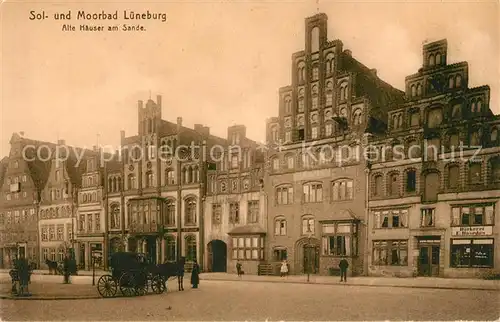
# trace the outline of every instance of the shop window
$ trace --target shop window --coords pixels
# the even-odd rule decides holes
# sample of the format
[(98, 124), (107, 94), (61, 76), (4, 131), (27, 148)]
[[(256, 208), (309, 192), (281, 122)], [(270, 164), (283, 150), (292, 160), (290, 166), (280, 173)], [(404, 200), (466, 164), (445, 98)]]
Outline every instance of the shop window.
[(357, 228), (355, 223), (343, 223), (339, 222), (337, 223), (322, 223), (322, 247), (324, 256), (357, 256)]
[(489, 204), (484, 205), (478, 204), (480, 205), (471, 205), (457, 206), (452, 208), (452, 226), (470, 226), (477, 225), (481, 226), (494, 224), (494, 206)]
[(373, 242), (373, 253), (372, 264), (379, 266), (408, 266), (408, 240), (378, 240)]
[(232, 224), (237, 224), (240, 222), (239, 209), (239, 204), (237, 203), (230, 203), (230, 209), (229, 218), (229, 222)]
[(450, 266), (457, 268), (468, 268), (472, 267), (483, 268), (492, 268), (494, 264), (493, 258), (494, 256), (494, 239), (451, 239), (451, 251)]
[(308, 183), (303, 185), (303, 202), (306, 203), (322, 202), (322, 191), (323, 193), (322, 184), (320, 183)]
[(292, 204), (293, 202), (293, 187), (291, 186), (281, 186), (276, 188), (276, 203), (280, 205)]
[(236, 237), (232, 238), (232, 258), (235, 260), (264, 260), (264, 238), (259, 236), (246, 236), (244, 237)]
[(378, 211), (374, 212), (375, 222), (375, 228), (403, 228), (407, 227), (408, 217), (408, 210), (404, 209), (400, 210), (396, 210)]
[(435, 225), (435, 209), (433, 208), (428, 208), (426, 209), (421, 209), (421, 227), (434, 227)]
[(275, 219), (275, 235), (278, 236), (285, 236), (286, 234), (286, 221), (285, 219), (280, 217), (280, 218)]

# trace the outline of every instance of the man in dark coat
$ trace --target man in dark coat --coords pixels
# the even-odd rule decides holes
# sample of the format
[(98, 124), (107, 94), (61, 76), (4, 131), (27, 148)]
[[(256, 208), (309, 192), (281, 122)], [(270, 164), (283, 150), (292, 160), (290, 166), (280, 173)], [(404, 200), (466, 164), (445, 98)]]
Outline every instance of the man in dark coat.
[(20, 290), (19, 293), (20, 296), (27, 295), (28, 291), (27, 289), (28, 285), (30, 271), (29, 264), (25, 257), (24, 258), (24, 254), (21, 253), (21, 255), (17, 262), (18, 263), (17, 265), (19, 281)]
[(341, 277), (341, 281), (340, 279), (341, 283), (342, 281), (347, 282), (347, 270), (349, 266), (349, 264), (347, 260), (343, 257), (340, 262), (339, 265)]
[(68, 253), (66, 255), (63, 262), (64, 281), (64, 284), (69, 284), (70, 282), (69, 278), (70, 278), (71, 271), (71, 267), (72, 265), (71, 260)]
[(238, 260), (236, 266), (238, 277), (241, 277), (242, 275), (242, 265)]
[(196, 259), (194, 261), (192, 270), (191, 275), (191, 280), (192, 288), (198, 288), (199, 280), (200, 267), (199, 266)]

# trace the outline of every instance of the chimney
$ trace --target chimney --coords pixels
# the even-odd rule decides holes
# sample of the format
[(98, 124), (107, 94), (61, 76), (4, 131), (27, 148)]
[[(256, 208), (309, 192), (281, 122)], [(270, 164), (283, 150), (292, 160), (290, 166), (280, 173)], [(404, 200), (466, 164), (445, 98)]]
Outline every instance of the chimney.
[(142, 109), (143, 107), (143, 102), (144, 101), (140, 100), (139, 99), (138, 104), (139, 109)]
[(182, 125), (182, 117), (177, 117), (177, 132), (179, 133), (181, 129)]
[(162, 99), (161, 95), (157, 95), (157, 104), (160, 108), (161, 107)]
[(63, 139), (57, 141), (58, 146), (59, 145), (66, 145), (65, 140), (61, 140)]
[(125, 131), (123, 130), (120, 131), (120, 136), (122, 140), (125, 138)]
[(344, 49), (344, 54), (350, 57), (352, 56), (352, 54), (351, 50), (347, 49), (345, 51)]
[(202, 129), (202, 132), (205, 137), (209, 137), (210, 135), (210, 127), (206, 126), (205, 125)]

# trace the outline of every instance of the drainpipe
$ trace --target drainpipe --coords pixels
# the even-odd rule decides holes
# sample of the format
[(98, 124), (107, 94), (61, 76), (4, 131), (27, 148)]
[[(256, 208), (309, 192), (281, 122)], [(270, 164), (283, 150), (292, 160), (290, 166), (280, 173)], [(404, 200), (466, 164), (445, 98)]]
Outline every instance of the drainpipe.
[(370, 222), (369, 199), (369, 178), (371, 170), (370, 168), (371, 166), (367, 164), (365, 171), (365, 225), (366, 229), (365, 238), (365, 243), (364, 274), (362, 275), (368, 276), (368, 269), (369, 265), (368, 264), (368, 260), (370, 252), (369, 237)]

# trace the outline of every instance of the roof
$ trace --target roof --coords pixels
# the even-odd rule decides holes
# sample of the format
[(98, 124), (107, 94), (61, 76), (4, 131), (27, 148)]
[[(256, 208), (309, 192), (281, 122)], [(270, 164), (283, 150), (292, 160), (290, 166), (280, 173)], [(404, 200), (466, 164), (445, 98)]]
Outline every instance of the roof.
[(229, 235), (246, 234), (266, 234), (266, 231), (258, 224), (250, 224), (248, 225), (240, 226), (233, 229), (228, 233)]

